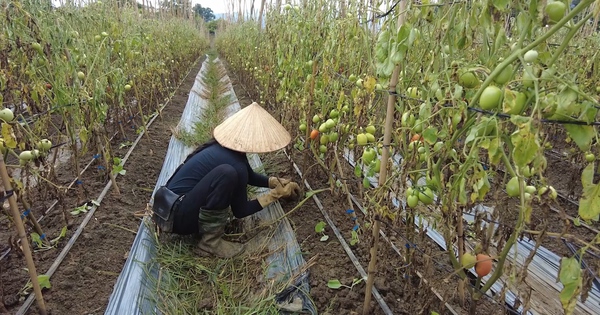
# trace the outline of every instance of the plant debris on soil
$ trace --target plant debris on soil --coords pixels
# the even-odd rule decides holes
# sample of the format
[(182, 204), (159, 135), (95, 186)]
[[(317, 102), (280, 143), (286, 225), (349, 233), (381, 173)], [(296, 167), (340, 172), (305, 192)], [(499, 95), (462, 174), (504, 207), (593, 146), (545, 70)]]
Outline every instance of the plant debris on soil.
[[(126, 260), (141, 219), (134, 214), (146, 208), (161, 170), (171, 135), (171, 130), (177, 125), (187, 102), (189, 93), (202, 64), (201, 60), (192, 66), (191, 70), (160, 115), (150, 127), (135, 148), (124, 167), (127, 173), (116, 178), (121, 194), (116, 196), (115, 190), (111, 189), (78, 239), (50, 280), (52, 288), (42, 290), (48, 310), (53, 314), (103, 314), (117, 279)], [(1, 262), (4, 300), (8, 310), (15, 313), (21, 305), (25, 297), (17, 294), (26, 284), (30, 276), (24, 269), (25, 259), (13, 251)], [(80, 179), (79, 189), (71, 189), (62, 203), (69, 211), (80, 205), (81, 200), (91, 201), (97, 198), (107, 182), (108, 176), (94, 165), (91, 169), (84, 173)], [(73, 218), (67, 234), (54, 248), (33, 253), (38, 274), (44, 274), (56, 258), (83, 219), (85, 212)], [(57, 236), (65, 224), (59, 210), (55, 208), (42, 223), (42, 227), (48, 235)], [(137, 137), (136, 128), (128, 129), (127, 139), (115, 139), (112, 144), (114, 151), (114, 156), (121, 157), (129, 150), (129, 146), (118, 146), (128, 140), (132, 141)], [(57, 167), (57, 175), (62, 184), (67, 185), (72, 180), (74, 171), (68, 166)], [(41, 211), (45, 211), (52, 201), (42, 200), (33, 204), (33, 211), (39, 217)], [(0, 230), (0, 238), (5, 239), (14, 234), (14, 226)], [(27, 314), (38, 314), (37, 307), (34, 303)]]

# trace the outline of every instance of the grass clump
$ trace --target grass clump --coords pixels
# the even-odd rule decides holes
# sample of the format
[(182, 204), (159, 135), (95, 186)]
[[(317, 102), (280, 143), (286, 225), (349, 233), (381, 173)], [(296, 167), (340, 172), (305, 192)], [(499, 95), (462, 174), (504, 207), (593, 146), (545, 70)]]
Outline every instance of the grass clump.
[(264, 273), (263, 255), (228, 259), (207, 258), (201, 257), (194, 253), (194, 240), (186, 239), (158, 245), (157, 261), (160, 265), (164, 275), (157, 285), (157, 308), (163, 314), (225, 314), (229, 315), (264, 314), (279, 314), (274, 300), (275, 294), (270, 286), (261, 286), (256, 279), (262, 278)]

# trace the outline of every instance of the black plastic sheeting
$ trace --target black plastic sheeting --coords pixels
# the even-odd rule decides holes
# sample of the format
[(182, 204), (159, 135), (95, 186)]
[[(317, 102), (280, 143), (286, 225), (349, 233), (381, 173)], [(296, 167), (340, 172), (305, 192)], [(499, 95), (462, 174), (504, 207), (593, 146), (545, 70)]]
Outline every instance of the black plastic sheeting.
[[(159, 277), (169, 277), (164, 271), (160, 272), (160, 267), (155, 261), (157, 239), (153, 232), (153, 225), (149, 217), (145, 217), (141, 223), (122, 271), (118, 278), (108, 304), (105, 314), (115, 315), (120, 314), (132, 315), (137, 314), (161, 314), (156, 305), (156, 284)], [(303, 258), (293, 230), (287, 219), (280, 221), (274, 229), (270, 239), (260, 239), (260, 235), (255, 238), (254, 243), (258, 241), (267, 242), (268, 248), (273, 252), (266, 260), (269, 266), (266, 278), (270, 279), (277, 278), (277, 282), (290, 283), (288, 287), (276, 295), (275, 299), (283, 314), (299, 313), (318, 314), (309, 294), (308, 271), (304, 268), (306, 264)], [(198, 74), (179, 124), (178, 128), (191, 131), (208, 103), (198, 95), (202, 88), (202, 75), (206, 70), (210, 59), (207, 58)], [(177, 167), (194, 148), (187, 147), (172, 136), (160, 175), (157, 181), (154, 192), (167, 181)], [(249, 220), (257, 219), (263, 222), (268, 222), (281, 217), (284, 213), (279, 203), (277, 202), (260, 212), (249, 218)], [(228, 116), (241, 109), (232, 87), (230, 83), (228, 92), (235, 102), (228, 107)], [(251, 166), (256, 169), (261, 167), (261, 162), (257, 155), (253, 154), (248, 156)], [(268, 190), (262, 187), (258, 193)], [(229, 82), (228, 77), (223, 77), (225, 82)], [(220, 63), (217, 58), (213, 62)]]

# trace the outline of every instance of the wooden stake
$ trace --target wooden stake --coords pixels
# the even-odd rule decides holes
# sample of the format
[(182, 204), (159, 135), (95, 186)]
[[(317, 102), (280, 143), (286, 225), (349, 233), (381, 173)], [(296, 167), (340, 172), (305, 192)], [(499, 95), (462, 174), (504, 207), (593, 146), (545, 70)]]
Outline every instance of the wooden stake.
[(46, 308), (39, 283), (35, 266), (24, 226), (20, 214), (16, 200), (16, 195), (12, 192), (12, 188), (3, 155), (0, 151), (0, 175), (4, 186), (6, 190), (4, 195), (9, 197), (8, 198), (14, 222), (19, 236), (21, 240), (21, 245), (24, 252), (28, 270), (31, 280), (39, 311), (40, 314), (45, 315), (47, 314)]
[[(389, 146), (391, 142), (394, 114), (396, 99), (395, 91), (399, 80), (400, 66), (398, 63), (394, 69), (388, 90), (395, 93), (389, 93), (388, 100), (384, 134), (383, 146), (379, 178), (379, 188), (385, 184), (387, 176), (387, 165), (389, 157)], [(380, 226), (380, 222), (376, 216), (373, 226), (373, 240), (370, 252), (371, 259), (368, 266), (368, 274), (365, 292), (365, 296), (363, 308), (363, 315), (369, 314), (373, 284), (375, 279), (375, 274), (377, 267), (377, 255), (379, 244)], [(404, 22), (406, 4), (406, 0), (402, 0), (399, 5), (399, 15), (397, 23), (398, 30)]]

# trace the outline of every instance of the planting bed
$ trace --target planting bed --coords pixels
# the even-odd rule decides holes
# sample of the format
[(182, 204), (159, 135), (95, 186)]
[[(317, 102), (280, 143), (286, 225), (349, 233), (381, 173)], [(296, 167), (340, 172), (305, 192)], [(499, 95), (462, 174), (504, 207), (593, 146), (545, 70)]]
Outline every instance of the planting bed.
[[(379, 260), (390, 263), (380, 263), (375, 285), (393, 314), (429, 314), (432, 310), (442, 314), (453, 314), (431, 290), (433, 287), (458, 314), (467, 314), (456, 305), (454, 287), (446, 285), (443, 280), (452, 269), (445, 254), (423, 234), (416, 245), (427, 255), (418, 255), (419, 266), (405, 266), (396, 252), (386, 243), (380, 244)], [(323, 234), (315, 232), (315, 225), (325, 220), (316, 203), (309, 201), (289, 217), (296, 232), (296, 236), (306, 260), (316, 258), (315, 263), (310, 269), (310, 295), (315, 302), (320, 314), (361, 314), (364, 300), (365, 281), (359, 281), (351, 288), (332, 289), (327, 286), (329, 280), (337, 279), (344, 285), (351, 286), (354, 281), (362, 278), (333, 232), (331, 227), (327, 225), (324, 233), (329, 237), (327, 241), (319, 241)], [(345, 195), (332, 196), (329, 192), (322, 192), (317, 197), (348, 243), (351, 238), (351, 231), (354, 224), (350, 216), (344, 211), (347, 207)], [(301, 179), (283, 151), (266, 155), (271, 164), (286, 165), (278, 175), (288, 176), (301, 184)], [(350, 247), (366, 271), (369, 260), (370, 236), (368, 232), (360, 237), (360, 243)], [(327, 176), (317, 165), (307, 175), (306, 179), (314, 190), (328, 187)], [(247, 105), (251, 103), (251, 99), (256, 96), (239, 81), (235, 80), (240, 75), (233, 73), (229, 75), (233, 79), (236, 92), (242, 104)], [(482, 313), (496, 314), (503, 311), (504, 306), (491, 300), (485, 300), (481, 305)], [(400, 250), (404, 249), (403, 235), (389, 232), (387, 234)], [(298, 151), (291, 148), (292, 159), (299, 164), (305, 157)], [(373, 298), (371, 305), (373, 314), (385, 314)], [(296, 204), (281, 202), (285, 212), (291, 210)], [(413, 272), (417, 271), (428, 270), (424, 275), (426, 284)], [(362, 212), (359, 216), (360, 222), (366, 222)], [(350, 186), (355, 187), (360, 183), (355, 182)], [(396, 230), (405, 229), (399, 225)], [(273, 112), (276, 117), (281, 113)], [(347, 174), (353, 170), (346, 169)]]
[[(140, 221), (134, 214), (145, 209), (160, 171), (171, 133), (171, 129), (176, 125), (186, 103), (188, 95), (202, 62), (193, 65), (187, 76), (159, 117), (154, 122), (138, 144), (125, 165), (126, 174), (116, 178), (121, 194), (117, 196), (112, 188), (50, 281), (53, 287), (43, 291), (46, 304), (53, 314), (98, 314), (103, 313), (117, 278), (126, 259)], [(23, 270), (24, 260), (13, 251), (2, 262), (2, 281), (5, 304), (10, 312), (15, 313), (22, 303), (22, 297), (17, 293), (28, 282), (28, 274)], [(97, 168), (96, 163), (80, 177), (79, 189), (71, 189), (61, 204), (67, 212), (80, 205), (82, 201), (90, 201), (97, 198), (108, 179), (108, 175)], [(82, 213), (72, 219), (69, 229), (65, 237), (61, 239), (56, 248), (35, 252), (34, 257), (38, 273), (42, 274), (48, 269), (86, 215)], [(53, 214), (41, 224), (45, 233), (51, 238), (57, 237), (65, 224), (61, 216), (55, 213), (60, 211), (60, 207), (56, 207)], [(68, 185), (73, 178), (74, 171), (64, 165), (57, 168), (57, 175), (62, 185)], [(51, 204), (52, 200), (35, 201), (32, 208), (37, 217)], [(112, 145), (118, 149), (113, 154), (122, 158), (129, 149), (128, 145), (119, 149), (119, 143), (124, 143), (126, 139), (115, 139)], [(0, 238), (5, 239), (14, 234), (14, 227), (3, 224)], [(127, 140), (133, 141), (137, 135), (134, 128), (128, 128)], [(35, 304), (27, 314), (37, 314)], [(140, 120), (131, 125), (140, 126)]]

